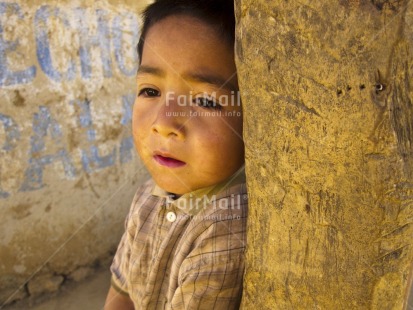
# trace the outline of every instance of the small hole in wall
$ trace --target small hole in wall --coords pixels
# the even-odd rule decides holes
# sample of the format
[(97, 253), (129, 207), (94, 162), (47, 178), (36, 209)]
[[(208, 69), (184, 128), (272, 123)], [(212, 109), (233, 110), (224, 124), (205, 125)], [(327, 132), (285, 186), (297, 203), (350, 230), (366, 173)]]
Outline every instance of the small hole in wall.
[(384, 91), (386, 88), (387, 87), (383, 84), (379, 83), (378, 82), (375, 86), (376, 95), (377, 94), (380, 92)]

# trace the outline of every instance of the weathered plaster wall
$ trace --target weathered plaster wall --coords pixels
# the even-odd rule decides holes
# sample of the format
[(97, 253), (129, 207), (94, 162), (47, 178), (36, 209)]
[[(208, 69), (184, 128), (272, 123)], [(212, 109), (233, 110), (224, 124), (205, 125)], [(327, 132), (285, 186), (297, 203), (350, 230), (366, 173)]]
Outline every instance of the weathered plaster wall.
[(131, 111), (134, 95), (134, 78), (137, 67), (135, 50), (139, 29), (138, 12), (147, 1), (16, 1), (0, 1), (0, 304), (44, 291), (56, 289), (65, 278), (74, 277), (81, 266), (87, 266), (110, 255), (117, 243), (123, 228), (123, 221), (138, 183), (147, 177), (134, 152), (130, 129)]
[(401, 309), (406, 298), (409, 273), (413, 259), (413, 53), (413, 1), (344, 0), (336, 1), (236, 0), (237, 30), (237, 63), (245, 120), (246, 170), (250, 199), (247, 262), (243, 300), (244, 309)]

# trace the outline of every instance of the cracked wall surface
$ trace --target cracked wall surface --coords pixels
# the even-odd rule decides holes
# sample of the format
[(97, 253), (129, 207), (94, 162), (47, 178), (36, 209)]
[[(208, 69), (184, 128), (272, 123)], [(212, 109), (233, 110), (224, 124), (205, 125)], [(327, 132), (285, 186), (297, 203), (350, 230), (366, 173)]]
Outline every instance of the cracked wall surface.
[(0, 305), (22, 298), (57, 290), (66, 279), (80, 279), (90, 272), (90, 268), (112, 255), (123, 229), (123, 222), (136, 188), (148, 176), (134, 152), (130, 126), (132, 106), (135, 94), (136, 54), (135, 50), (140, 28), (139, 12), (147, 1), (17, 1), (0, 1), (0, 243)]
[(401, 309), (406, 299), (413, 253), (413, 129), (412, 81), (413, 69), (413, 6), (411, 1), (267, 1), (236, 0), (237, 30), (236, 56), (245, 120), (246, 169), (250, 204), (248, 232), (247, 267), (244, 284), (243, 309)]

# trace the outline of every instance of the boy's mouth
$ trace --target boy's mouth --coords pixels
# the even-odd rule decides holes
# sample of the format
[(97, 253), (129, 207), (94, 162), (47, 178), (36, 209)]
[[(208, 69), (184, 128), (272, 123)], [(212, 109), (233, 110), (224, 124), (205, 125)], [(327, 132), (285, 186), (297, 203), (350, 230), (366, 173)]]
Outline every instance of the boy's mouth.
[(153, 157), (157, 163), (161, 164), (159, 165), (165, 166), (171, 168), (175, 168), (184, 166), (186, 163), (182, 161), (175, 159), (171, 157), (166, 156), (165, 154), (161, 155), (159, 154), (155, 154)]

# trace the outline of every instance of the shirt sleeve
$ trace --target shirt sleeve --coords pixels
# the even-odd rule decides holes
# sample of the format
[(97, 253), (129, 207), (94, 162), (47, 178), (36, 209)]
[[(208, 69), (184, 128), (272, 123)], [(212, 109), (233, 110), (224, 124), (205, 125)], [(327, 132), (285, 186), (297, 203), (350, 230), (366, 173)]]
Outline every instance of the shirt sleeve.
[(112, 263), (110, 269), (112, 274), (111, 283), (112, 287), (120, 293), (125, 295), (129, 295), (128, 275), (130, 268), (130, 258), (135, 235), (136, 229), (136, 224), (133, 220), (133, 217), (139, 207), (142, 199), (149, 194), (146, 193), (153, 185), (150, 180), (137, 189), (128, 214), (125, 220), (125, 231), (122, 236)]
[(201, 266), (197, 269), (193, 270), (186, 275), (185, 279), (175, 292), (170, 309), (187, 309), (224, 310), (239, 309), (241, 300), (244, 265), (244, 261), (241, 257), (239, 261), (231, 261), (213, 264), (208, 264)]
[(126, 229), (121, 239), (119, 244), (110, 269), (112, 273), (111, 284), (117, 291), (123, 294), (128, 294), (128, 287), (126, 275), (128, 274), (130, 257), (131, 251), (131, 238), (133, 238), (128, 227), (130, 215), (125, 219), (125, 225)]

